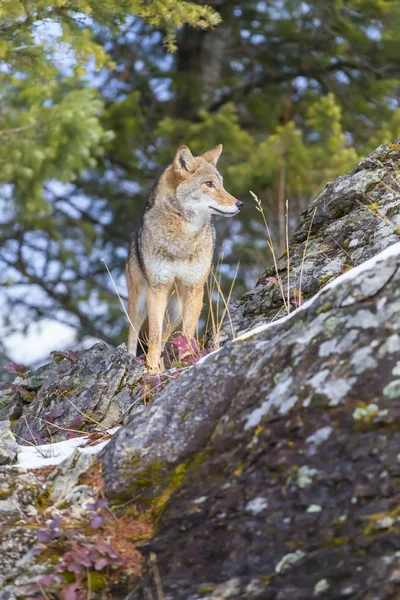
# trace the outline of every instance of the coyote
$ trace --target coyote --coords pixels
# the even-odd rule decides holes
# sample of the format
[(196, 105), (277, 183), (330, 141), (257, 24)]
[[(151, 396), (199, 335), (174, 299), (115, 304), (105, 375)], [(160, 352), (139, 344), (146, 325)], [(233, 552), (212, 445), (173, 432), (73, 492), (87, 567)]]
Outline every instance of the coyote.
[[(223, 149), (221, 144), (198, 157), (194, 157), (188, 147), (184, 145), (178, 148), (173, 162), (162, 174), (149, 196), (140, 227), (132, 237), (126, 269), (128, 293), (128, 311), (130, 322), (128, 346), (129, 352), (136, 356), (139, 333), (146, 319), (148, 323), (148, 336), (147, 367), (154, 372), (159, 372), (163, 333), (168, 337), (182, 320), (182, 333), (190, 339), (194, 337), (203, 303), (204, 285), (211, 269), (215, 238), (215, 232), (210, 216), (217, 215), (231, 217), (238, 214), (243, 204), (224, 189), (222, 177), (215, 167)], [(168, 319), (167, 328), (164, 322), (164, 316)]]

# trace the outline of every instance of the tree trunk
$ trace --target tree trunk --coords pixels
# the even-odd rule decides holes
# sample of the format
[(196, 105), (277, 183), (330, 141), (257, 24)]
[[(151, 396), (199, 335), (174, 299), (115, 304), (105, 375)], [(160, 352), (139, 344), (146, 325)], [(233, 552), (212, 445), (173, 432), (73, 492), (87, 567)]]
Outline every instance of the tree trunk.
[(231, 33), (234, 16), (234, 2), (224, 0), (212, 4), (220, 13), (223, 21), (215, 28), (207, 31), (195, 30), (189, 27), (185, 27), (178, 38), (178, 47), (176, 64), (177, 72), (175, 80), (176, 95), (175, 112), (180, 118), (191, 119), (195, 118), (201, 109), (207, 109), (215, 99), (216, 90), (219, 86), (223, 64), (229, 51), (229, 40), (232, 39)]

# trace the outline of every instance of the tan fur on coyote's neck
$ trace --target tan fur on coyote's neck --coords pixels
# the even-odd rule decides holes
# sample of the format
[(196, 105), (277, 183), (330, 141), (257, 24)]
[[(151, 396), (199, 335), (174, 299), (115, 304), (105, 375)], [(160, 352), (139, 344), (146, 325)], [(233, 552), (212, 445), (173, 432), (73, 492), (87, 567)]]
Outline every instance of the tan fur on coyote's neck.
[(175, 197), (176, 181), (175, 183), (176, 174), (170, 166), (162, 175), (153, 194), (154, 202), (144, 215), (143, 222), (143, 234), (151, 236), (152, 244), (159, 249), (159, 253), (169, 258), (194, 258), (204, 250), (204, 243), (209, 242), (209, 236), (213, 237), (211, 219), (208, 215), (199, 219), (193, 211), (183, 209), (177, 203)]

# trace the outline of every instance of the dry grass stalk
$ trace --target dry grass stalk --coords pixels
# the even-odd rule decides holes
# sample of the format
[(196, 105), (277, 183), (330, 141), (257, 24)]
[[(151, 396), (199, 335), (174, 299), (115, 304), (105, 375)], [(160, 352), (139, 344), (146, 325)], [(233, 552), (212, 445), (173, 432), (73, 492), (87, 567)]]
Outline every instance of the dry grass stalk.
[[(249, 191), (256, 203), (256, 208), (261, 214), (268, 235), (267, 244), (272, 254), (276, 277), (285, 309), (288, 315), (290, 312), (290, 298), (286, 299), (281, 277), (280, 277), (277, 264), (276, 254), (274, 249), (272, 237), (268, 223), (262, 204), (261, 200), (251, 191)], [(289, 306), (287, 305), (289, 300)]]
[(291, 306), (290, 301), (290, 264), (289, 241), (289, 207), (288, 200), (286, 200), (286, 224), (285, 222), (286, 228), (286, 244), (287, 266), (287, 305), (288, 313), (290, 313)]
[(157, 562), (157, 557), (155, 553), (151, 553), (150, 556), (150, 561), (152, 568), (154, 578), (157, 592), (157, 600), (164, 600), (164, 594), (162, 588), (161, 580)]

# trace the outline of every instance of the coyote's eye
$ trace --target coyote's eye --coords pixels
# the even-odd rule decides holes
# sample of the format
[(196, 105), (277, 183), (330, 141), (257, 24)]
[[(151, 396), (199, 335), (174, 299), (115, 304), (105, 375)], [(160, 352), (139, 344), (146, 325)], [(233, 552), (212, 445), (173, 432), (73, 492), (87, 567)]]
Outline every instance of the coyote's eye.
[(215, 187), (212, 181), (208, 181), (204, 183), (210, 188), (214, 188)]

